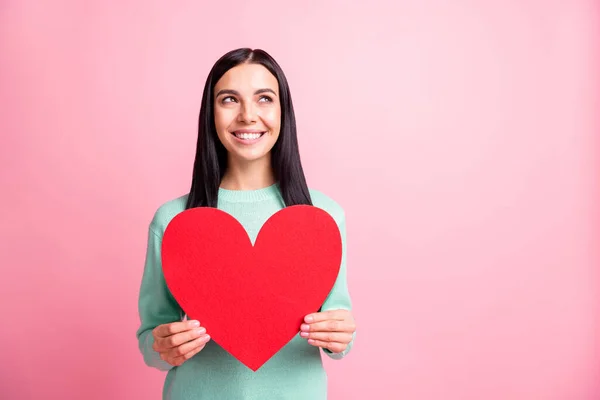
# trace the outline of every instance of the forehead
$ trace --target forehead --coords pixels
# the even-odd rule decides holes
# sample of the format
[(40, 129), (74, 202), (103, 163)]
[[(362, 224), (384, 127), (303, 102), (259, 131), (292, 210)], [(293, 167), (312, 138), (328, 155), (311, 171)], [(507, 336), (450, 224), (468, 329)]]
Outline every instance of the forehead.
[(259, 64), (241, 64), (227, 71), (220, 79), (215, 86), (215, 92), (222, 89), (228, 89), (237, 90), (241, 92), (249, 91), (253, 91), (258, 89), (269, 88), (278, 93), (278, 82), (275, 76), (263, 66)]

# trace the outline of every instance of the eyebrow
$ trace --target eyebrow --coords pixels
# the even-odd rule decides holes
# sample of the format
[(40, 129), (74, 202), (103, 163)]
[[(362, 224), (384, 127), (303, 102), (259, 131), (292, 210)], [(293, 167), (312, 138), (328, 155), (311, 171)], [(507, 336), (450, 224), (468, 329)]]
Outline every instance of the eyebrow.
[[(225, 94), (240, 95), (238, 91), (229, 89), (224, 89), (219, 91), (216, 95), (217, 98), (221, 95)], [(263, 88), (255, 91), (254, 94), (255, 95), (268, 92), (277, 95), (274, 90), (273, 90), (269, 88)]]

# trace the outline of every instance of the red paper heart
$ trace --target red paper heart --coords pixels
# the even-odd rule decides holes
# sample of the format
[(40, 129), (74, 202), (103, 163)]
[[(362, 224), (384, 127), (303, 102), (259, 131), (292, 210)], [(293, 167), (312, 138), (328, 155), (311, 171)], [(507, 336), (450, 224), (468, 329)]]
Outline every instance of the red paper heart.
[(287, 207), (272, 215), (261, 228), (253, 246), (243, 226), (230, 214), (215, 208), (202, 207), (189, 209), (175, 216), (165, 230), (162, 247), (162, 260), (165, 279), (171, 292), (189, 318), (199, 320), (214, 341), (255, 372), (296, 335), (305, 315), (319, 310), (333, 286), (339, 272), (342, 253), (341, 234), (333, 218), (325, 211), (314, 206), (297, 205)]

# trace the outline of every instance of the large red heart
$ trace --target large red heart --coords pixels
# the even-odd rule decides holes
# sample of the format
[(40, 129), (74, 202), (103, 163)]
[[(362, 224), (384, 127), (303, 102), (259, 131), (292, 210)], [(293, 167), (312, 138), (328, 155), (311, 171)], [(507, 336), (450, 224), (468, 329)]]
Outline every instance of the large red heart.
[(305, 315), (319, 310), (333, 286), (339, 272), (342, 253), (341, 235), (336, 223), (326, 211), (314, 206), (297, 205), (283, 208), (269, 218), (261, 228), (253, 246), (244, 228), (233, 216), (219, 209), (206, 207), (188, 209), (175, 216), (165, 230), (162, 246), (162, 260), (165, 279), (171, 292), (189, 318), (199, 320), (214, 341), (255, 372), (298, 333)]

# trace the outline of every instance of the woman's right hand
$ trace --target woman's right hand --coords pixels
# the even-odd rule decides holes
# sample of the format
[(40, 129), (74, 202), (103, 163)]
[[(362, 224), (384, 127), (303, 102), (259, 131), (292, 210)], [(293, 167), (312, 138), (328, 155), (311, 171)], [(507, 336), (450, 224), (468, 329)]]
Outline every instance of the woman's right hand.
[(200, 326), (199, 322), (194, 320), (169, 323), (157, 326), (152, 332), (154, 339), (153, 349), (160, 354), (161, 359), (173, 366), (179, 366), (196, 354), (202, 350), (210, 339), (210, 335), (206, 334), (206, 329)]

